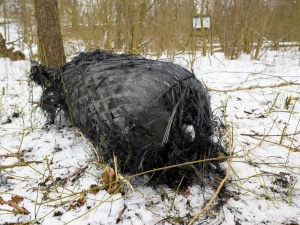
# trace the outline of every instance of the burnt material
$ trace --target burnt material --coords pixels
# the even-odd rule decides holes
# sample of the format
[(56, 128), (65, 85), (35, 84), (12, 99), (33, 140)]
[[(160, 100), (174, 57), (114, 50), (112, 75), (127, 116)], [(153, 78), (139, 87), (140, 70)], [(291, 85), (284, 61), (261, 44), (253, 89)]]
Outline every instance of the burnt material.
[[(47, 68), (38, 64), (32, 65), (30, 78), (44, 89), (41, 99), (42, 108), (48, 113), (48, 123), (53, 124), (57, 108), (65, 111), (74, 125), (80, 128), (96, 147), (107, 162), (113, 158), (113, 154), (117, 156), (119, 169), (124, 172), (134, 173), (186, 162), (217, 157), (222, 149), (219, 137), (219, 143), (212, 143), (212, 136), (217, 133), (218, 129), (212, 119), (209, 96), (204, 86), (196, 79), (194, 74), (183, 68), (173, 63), (146, 59), (130, 55), (119, 55), (98, 50), (80, 54), (71, 61), (63, 65), (58, 69)], [(157, 172), (152, 180), (156, 183), (170, 183), (179, 181), (183, 175), (190, 180), (199, 180), (208, 175), (208, 171), (213, 171), (218, 177), (223, 176), (223, 171), (220, 167), (218, 161), (207, 163), (200, 163)]]

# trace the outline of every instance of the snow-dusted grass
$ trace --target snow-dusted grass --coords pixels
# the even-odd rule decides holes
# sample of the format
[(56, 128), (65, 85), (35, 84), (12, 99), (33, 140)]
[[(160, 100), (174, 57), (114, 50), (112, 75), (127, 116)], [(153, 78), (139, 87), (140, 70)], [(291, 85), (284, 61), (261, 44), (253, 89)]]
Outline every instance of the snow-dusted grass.
[[(111, 195), (104, 190), (101, 167), (97, 165), (93, 151), (85, 140), (77, 133), (77, 128), (60, 127), (56, 125), (46, 130), (42, 128), (45, 118), (37, 104), (41, 92), (40, 88), (28, 82), (30, 63), (26, 61), (12, 62), (7, 59), (0, 59), (0, 86), (1, 90), (0, 103), (0, 170), (1, 174), (0, 195), (5, 202), (11, 201), (21, 208), (18, 210), (7, 203), (0, 206), (0, 224), (10, 223), (49, 224), (128, 224), (187, 224), (196, 213), (210, 200), (215, 190), (203, 190), (197, 184), (180, 193), (165, 186), (154, 187), (134, 185), (135, 190), (134, 194), (128, 187), (122, 194)], [(194, 62), (193, 69), (198, 78), (211, 90), (212, 104), (215, 114), (223, 119), (233, 134), (233, 143), (234, 157), (227, 187), (233, 195), (221, 208), (213, 207), (200, 217), (196, 223), (209, 224), (300, 224), (300, 143), (300, 85), (300, 54), (293, 49), (286, 51), (276, 52), (267, 51), (259, 61), (251, 61), (248, 56), (242, 56), (240, 59), (229, 61), (220, 53), (207, 57), (198, 56)], [(174, 59), (176, 63), (189, 67), (187, 54)], [(15, 195), (21, 196), (20, 202), (16, 203)], [(280, 85), (289, 83), (294, 81), (295, 85)]]

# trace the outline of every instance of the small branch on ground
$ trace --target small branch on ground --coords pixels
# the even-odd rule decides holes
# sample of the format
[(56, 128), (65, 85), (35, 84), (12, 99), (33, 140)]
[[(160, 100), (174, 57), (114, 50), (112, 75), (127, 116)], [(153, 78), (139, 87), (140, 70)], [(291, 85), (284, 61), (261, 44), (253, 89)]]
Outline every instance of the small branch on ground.
[(126, 177), (127, 180), (132, 179), (130, 178), (136, 177), (147, 174), (153, 173), (155, 172), (164, 170), (169, 169), (185, 166), (203, 162), (218, 161), (223, 161), (227, 159), (233, 160), (231, 159), (236, 158), (242, 158), (245, 156), (225, 156), (227, 157), (222, 157), (212, 158), (204, 159), (193, 161), (183, 163), (179, 164), (176, 164), (168, 166), (157, 168), (150, 170), (142, 172)]
[(82, 177), (88, 167), (89, 166), (86, 166), (82, 168), (77, 168), (70, 177), (73, 177), (71, 181), (74, 182), (80, 178), (81, 177)]
[(232, 155), (233, 151), (232, 146), (233, 142), (232, 137), (233, 137), (232, 135), (229, 139), (230, 152), (229, 153), (229, 159), (228, 166), (225, 177), (223, 179), (220, 183), (212, 198), (210, 200), (205, 207), (200, 209), (199, 211), (192, 219), (188, 224), (188, 225), (192, 225), (199, 217), (202, 214), (211, 206), (214, 201), (218, 196), (221, 190), (228, 178), (232, 167), (232, 159), (233, 159)]
[(18, 158), (24, 155), (23, 154), (21, 151), (20, 153), (6, 154), (1, 154), (0, 157), (9, 158), (10, 157), (14, 157)]
[(9, 212), (13, 213), (14, 214), (18, 214), (19, 212), (15, 210), (4, 209), (0, 208), (0, 211)]
[[(281, 134), (277, 134), (279, 135), (273, 134), (275, 135), (267, 134), (269, 135), (263, 134), (251, 134), (243, 133), (239, 135), (253, 137), (257, 136), (260, 137), (262, 136), (263, 137), (265, 136), (270, 137), (274, 136), (272, 137), (280, 137), (283, 135)], [(292, 136), (300, 134), (300, 131), (295, 133), (289, 134), (284, 134), (284, 136)]]
[(0, 169), (5, 169), (24, 166), (27, 166), (32, 163), (43, 163), (40, 161), (25, 161), (27, 162), (23, 161), (25, 162), (20, 162), (15, 164), (7, 165), (0, 165)]
[(78, 134), (81, 135), (81, 136), (85, 141), (93, 150), (97, 157), (98, 162), (100, 163), (101, 161), (100, 162), (100, 157), (98, 152), (97, 150), (91, 142), (87, 140), (81, 131), (76, 131), (78, 132), (74, 132), (74, 134)]
[(232, 160), (232, 158), (230, 158), (229, 163), (226, 174), (224, 178), (220, 183), (220, 184), (217, 189), (213, 196), (205, 207), (200, 210), (192, 219), (189, 223), (188, 225), (192, 225), (199, 217), (202, 214), (211, 206), (213, 202), (217, 197), (219, 194), (221, 190), (221, 189), (225, 183), (228, 178), (230, 170), (231, 170)]
[(58, 190), (56, 186), (56, 183), (53, 177), (52, 173), (50, 169), (50, 167), (47, 156), (45, 158), (47, 166), (49, 173), (50, 179), (52, 180), (53, 186), (56, 192), (57, 194), (58, 192)]
[(0, 169), (5, 169), (17, 167), (22, 166), (28, 166), (28, 162), (22, 162), (18, 163), (9, 165), (0, 165)]
[(268, 140), (265, 139), (265, 135), (263, 139), (261, 139), (257, 137), (253, 136), (248, 136), (250, 137), (261, 141), (262, 143), (263, 141), (267, 142), (283, 147), (284, 147), (290, 150), (290, 151), (299, 152), (300, 150), (300, 149), (296, 147), (297, 148), (293, 148), (289, 146), (282, 144), (272, 141)]
[[(6, 204), (12, 207), (18, 211), (16, 212), (27, 215), (29, 214), (29, 211), (23, 207), (17, 205), (17, 203), (12, 200), (6, 201), (2, 199), (4, 198), (0, 197), (0, 203), (1, 205)], [(14, 212), (13, 210), (12, 212)]]
[(208, 91), (223, 92), (227, 92), (242, 91), (255, 89), (272, 88), (288, 86), (297, 85), (295, 86), (300, 86), (300, 83), (292, 82), (285, 82), (287, 83), (283, 83), (272, 85), (261, 86), (259, 85), (255, 85), (247, 87), (238, 87), (233, 89), (221, 90), (216, 89), (208, 88)]

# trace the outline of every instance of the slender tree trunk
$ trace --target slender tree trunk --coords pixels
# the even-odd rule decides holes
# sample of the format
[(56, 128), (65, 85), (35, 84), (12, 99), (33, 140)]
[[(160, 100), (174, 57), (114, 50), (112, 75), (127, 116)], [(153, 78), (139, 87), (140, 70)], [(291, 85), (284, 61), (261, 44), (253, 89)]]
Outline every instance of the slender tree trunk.
[[(298, 1), (297, 4), (297, 19), (299, 22), (300, 18), (300, 1)], [(298, 38), (297, 36), (298, 44), (298, 51), (300, 51), (300, 30), (298, 26), (298, 33), (297, 34)]]
[(262, 44), (263, 37), (262, 34), (259, 34), (259, 37), (257, 43), (257, 47), (256, 45), (254, 56), (253, 55), (252, 59), (257, 60), (258, 60), (261, 46)]
[(139, 38), (139, 31), (140, 13), (140, 1), (138, 0), (139, 1), (135, 1), (132, 6), (131, 23), (131, 43), (130, 48), (133, 53), (137, 54), (139, 51), (138, 52)]
[(124, 24), (125, 30), (125, 50), (129, 52), (133, 49), (130, 48), (131, 40), (131, 23), (131, 19), (130, 5), (129, 7), (130, 2), (129, 0), (125, 0), (123, 1), (124, 5), (124, 16), (125, 26)]
[(35, 8), (35, 15), (37, 20), (38, 32), (38, 46), (39, 58), (41, 62), (47, 66), (57, 68), (62, 64), (66, 62), (61, 32), (60, 22), (59, 21), (58, 4), (57, 0), (34, 0)]
[(123, 3), (120, 1), (116, 1), (116, 17), (115, 34), (115, 49), (118, 50), (122, 49), (123, 48), (122, 37), (122, 24), (123, 26), (122, 17), (123, 8)]
[(4, 39), (8, 40), (8, 35), (6, 34), (10, 32), (7, 32), (7, 14), (5, 1), (3, 1), (3, 5), (4, 19)]
[(78, 9), (78, 0), (73, 0), (72, 5), (72, 13), (71, 17), (72, 27), (73, 28), (77, 29), (78, 25), (79, 16)]
[(204, 11), (204, 4), (205, 2), (206, 1), (202, 0), (201, 5), (200, 17), (201, 29), (202, 46), (202, 55), (205, 56), (206, 56), (207, 49), (206, 38), (206, 34), (203, 21)]

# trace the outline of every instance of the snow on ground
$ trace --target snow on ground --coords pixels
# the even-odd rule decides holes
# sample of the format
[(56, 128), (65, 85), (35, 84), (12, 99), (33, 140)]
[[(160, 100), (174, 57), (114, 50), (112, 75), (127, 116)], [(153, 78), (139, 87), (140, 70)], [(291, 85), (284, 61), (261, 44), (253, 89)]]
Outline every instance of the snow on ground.
[[(214, 190), (202, 190), (200, 186), (194, 185), (184, 192), (176, 193), (176, 191), (165, 186), (154, 187), (134, 185), (135, 193), (127, 188), (123, 194), (110, 195), (103, 189), (102, 170), (95, 162), (93, 151), (88, 144), (78, 133), (77, 129), (56, 125), (46, 129), (42, 129), (46, 119), (37, 104), (42, 90), (28, 81), (30, 66), (28, 61), (13, 62), (1, 57), (0, 64), (0, 185), (0, 224), (81, 224), (135, 224), (187, 224), (190, 220), (212, 197)], [(212, 99), (212, 106), (216, 115), (225, 120), (233, 138), (234, 157), (231, 171), (227, 186), (233, 196), (221, 207), (215, 207), (200, 217), (195, 224), (300, 224), (300, 102), (300, 53), (292, 49), (284, 51), (267, 51), (259, 61), (251, 61), (247, 55), (235, 60), (228, 60), (220, 53), (207, 57), (198, 56), (192, 69), (199, 79), (209, 88)], [(189, 67), (187, 54), (174, 59), (176, 63)], [(289, 82), (294, 82), (294, 85), (285, 85)], [(12, 206), (13, 202), (19, 208)], [(100, 190), (94, 191), (97, 186)]]

